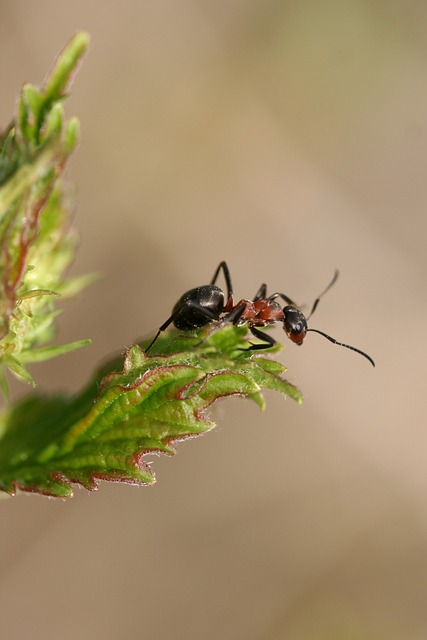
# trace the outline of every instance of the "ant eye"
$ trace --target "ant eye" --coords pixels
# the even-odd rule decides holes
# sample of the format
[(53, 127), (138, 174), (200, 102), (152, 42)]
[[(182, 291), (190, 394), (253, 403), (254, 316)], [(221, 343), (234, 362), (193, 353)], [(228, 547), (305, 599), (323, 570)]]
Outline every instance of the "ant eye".
[(292, 334), (298, 335), (302, 333), (303, 329), (302, 323), (300, 322), (297, 323), (297, 324), (293, 326), (291, 330)]

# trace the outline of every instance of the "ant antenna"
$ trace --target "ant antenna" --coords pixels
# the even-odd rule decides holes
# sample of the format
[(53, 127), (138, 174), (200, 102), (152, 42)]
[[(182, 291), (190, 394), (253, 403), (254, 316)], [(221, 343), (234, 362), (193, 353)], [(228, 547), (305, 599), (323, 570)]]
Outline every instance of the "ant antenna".
[(337, 268), (334, 273), (334, 275), (331, 281), (322, 293), (318, 296), (314, 302), (311, 310), (309, 315), (307, 316), (307, 320), (312, 316), (316, 309), (320, 300), (335, 283), (339, 275), (339, 271)]
[(375, 363), (373, 359), (367, 354), (359, 349), (354, 347), (347, 344), (342, 343), (325, 333), (319, 330), (315, 329), (308, 328), (306, 332), (310, 331), (315, 332), (321, 335), (327, 339), (334, 344), (344, 347), (356, 352), (363, 356), (375, 367)]
[[(344, 347), (356, 352), (363, 356), (375, 367), (375, 363), (373, 359), (367, 354), (359, 349), (347, 344), (342, 343), (325, 333), (319, 330), (315, 329), (307, 328), (306, 332), (310, 331), (315, 332), (321, 335), (334, 344)], [(337, 279), (340, 273), (337, 268), (334, 273), (333, 277), (331, 281), (322, 293), (318, 296), (314, 302), (310, 313), (307, 320), (312, 316), (316, 309), (318, 305), (320, 300), (329, 289), (333, 286)]]

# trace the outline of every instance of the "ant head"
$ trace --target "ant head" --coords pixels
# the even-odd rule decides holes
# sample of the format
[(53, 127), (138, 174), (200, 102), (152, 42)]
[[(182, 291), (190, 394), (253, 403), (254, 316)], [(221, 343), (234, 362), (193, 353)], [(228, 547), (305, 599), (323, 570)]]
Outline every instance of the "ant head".
[(300, 346), (302, 344), (308, 330), (306, 317), (304, 315), (296, 306), (288, 305), (283, 308), (283, 327), (289, 339)]

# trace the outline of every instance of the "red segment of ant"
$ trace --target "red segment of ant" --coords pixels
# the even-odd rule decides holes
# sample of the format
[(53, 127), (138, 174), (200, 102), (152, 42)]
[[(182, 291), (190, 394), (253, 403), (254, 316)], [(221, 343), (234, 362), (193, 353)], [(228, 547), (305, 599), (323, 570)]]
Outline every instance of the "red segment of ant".
[[(282, 292), (276, 292), (268, 296), (266, 284), (262, 284), (252, 300), (244, 299), (234, 304), (231, 276), (226, 262), (222, 261), (216, 270), (210, 284), (197, 287), (186, 292), (175, 305), (171, 315), (159, 328), (155, 336), (146, 349), (146, 354), (152, 348), (160, 334), (173, 323), (178, 329), (188, 330), (203, 327), (213, 322), (217, 323), (210, 335), (228, 323), (238, 326), (247, 324), (249, 331), (261, 342), (252, 344), (245, 350), (263, 350), (276, 345), (276, 339), (258, 329), (282, 321), (285, 333), (292, 342), (301, 345), (308, 331), (318, 333), (334, 344), (344, 347), (362, 355), (375, 367), (374, 361), (368, 354), (350, 345), (342, 343), (320, 330), (308, 328), (307, 320), (312, 316), (324, 294), (331, 288), (338, 278), (339, 273), (337, 269), (330, 283), (314, 302), (309, 315), (306, 317), (296, 303)], [(226, 294), (215, 284), (221, 269), (226, 283)], [(280, 298), (287, 304), (282, 308), (276, 298)]]

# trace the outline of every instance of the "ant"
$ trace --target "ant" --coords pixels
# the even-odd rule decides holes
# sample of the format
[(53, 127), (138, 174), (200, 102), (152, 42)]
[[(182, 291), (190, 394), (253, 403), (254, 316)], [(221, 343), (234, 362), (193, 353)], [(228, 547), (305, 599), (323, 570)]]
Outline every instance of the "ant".
[[(338, 278), (339, 273), (337, 269), (332, 279), (326, 288), (316, 299), (307, 318), (293, 300), (283, 293), (277, 292), (267, 296), (267, 284), (262, 284), (252, 300), (242, 299), (235, 305), (230, 274), (226, 261), (222, 261), (217, 268), (209, 285), (205, 285), (194, 288), (185, 293), (174, 306), (171, 316), (160, 326), (155, 336), (147, 348), (146, 353), (150, 350), (161, 333), (172, 323), (179, 329), (188, 330), (205, 326), (213, 322), (219, 322), (211, 334), (229, 322), (238, 327), (246, 323), (251, 333), (260, 341), (243, 350), (247, 351), (268, 349), (276, 344), (276, 340), (270, 335), (259, 330), (258, 328), (282, 322), (285, 333), (292, 342), (301, 345), (308, 331), (316, 332), (335, 344), (349, 349), (362, 355), (375, 367), (374, 361), (368, 354), (352, 346), (340, 342), (320, 330), (308, 328), (307, 322), (315, 311), (321, 298), (331, 288)], [(215, 283), (222, 269), (227, 289), (226, 295)], [(287, 304), (282, 308), (275, 299), (280, 298)]]

